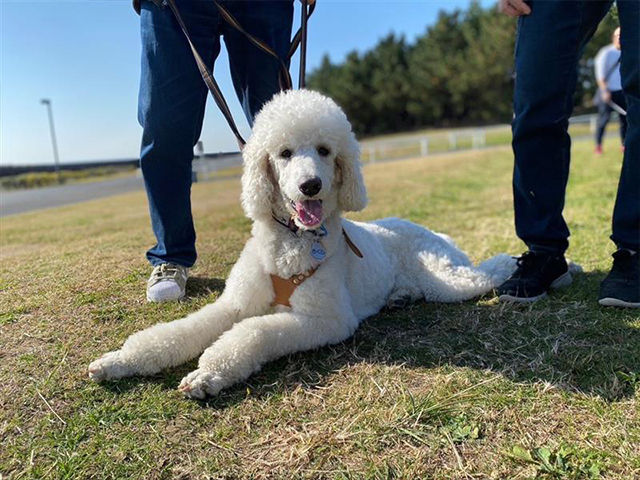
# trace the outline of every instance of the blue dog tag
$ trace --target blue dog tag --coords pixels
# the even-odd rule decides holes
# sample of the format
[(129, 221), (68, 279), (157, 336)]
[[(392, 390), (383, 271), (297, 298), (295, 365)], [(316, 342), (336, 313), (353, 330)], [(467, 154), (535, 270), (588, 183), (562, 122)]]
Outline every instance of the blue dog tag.
[(311, 247), (311, 255), (314, 259), (318, 260), (322, 260), (324, 259), (326, 255), (326, 251), (324, 247), (321, 243), (317, 242), (314, 242)]

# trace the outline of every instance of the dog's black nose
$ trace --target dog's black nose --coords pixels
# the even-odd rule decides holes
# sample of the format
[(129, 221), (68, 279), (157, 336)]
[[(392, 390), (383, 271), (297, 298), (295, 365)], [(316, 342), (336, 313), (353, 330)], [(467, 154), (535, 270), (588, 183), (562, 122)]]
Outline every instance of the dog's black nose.
[(310, 197), (315, 195), (321, 190), (322, 186), (322, 182), (319, 177), (315, 177), (306, 181), (299, 186), (300, 191), (305, 195)]

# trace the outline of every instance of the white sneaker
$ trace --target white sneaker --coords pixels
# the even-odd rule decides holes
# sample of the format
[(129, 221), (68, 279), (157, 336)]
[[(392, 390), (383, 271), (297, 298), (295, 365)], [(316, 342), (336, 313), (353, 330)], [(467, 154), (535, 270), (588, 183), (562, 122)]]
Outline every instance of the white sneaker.
[(186, 284), (188, 276), (188, 268), (172, 263), (164, 263), (155, 267), (147, 283), (147, 301), (154, 302), (175, 301), (184, 297)]

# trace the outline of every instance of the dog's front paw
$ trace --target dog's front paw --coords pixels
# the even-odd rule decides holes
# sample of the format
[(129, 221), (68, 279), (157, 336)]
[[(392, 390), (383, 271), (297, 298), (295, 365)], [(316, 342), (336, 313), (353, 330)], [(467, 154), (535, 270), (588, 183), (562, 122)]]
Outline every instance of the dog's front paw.
[(214, 372), (198, 369), (188, 374), (181, 382), (178, 388), (186, 397), (196, 399), (203, 399), (208, 395), (213, 396), (218, 394), (222, 389), (225, 386), (224, 381), (219, 375)]
[(88, 372), (89, 378), (94, 381), (97, 382), (112, 380), (131, 375), (130, 369), (127, 366), (122, 357), (121, 350), (110, 352), (93, 362), (89, 365)]

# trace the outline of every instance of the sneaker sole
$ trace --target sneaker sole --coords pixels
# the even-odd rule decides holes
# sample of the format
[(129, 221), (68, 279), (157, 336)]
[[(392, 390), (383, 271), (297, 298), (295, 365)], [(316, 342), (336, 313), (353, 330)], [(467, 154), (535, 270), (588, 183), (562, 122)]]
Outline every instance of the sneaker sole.
[(180, 296), (174, 299), (154, 299), (150, 298), (149, 294), (147, 292), (146, 298), (148, 302), (153, 303), (162, 303), (167, 302), (178, 301), (185, 297), (185, 292), (181, 292)]
[[(516, 297), (511, 295), (505, 294), (498, 296), (500, 302), (517, 303), (532, 303), (537, 301), (547, 296), (546, 291), (540, 295), (533, 297)], [(558, 289), (567, 287), (572, 284), (572, 278), (571, 273), (568, 271), (553, 281), (550, 286), (550, 289)]]
[(622, 300), (614, 298), (607, 297), (599, 300), (598, 303), (603, 306), (615, 307), (630, 308), (640, 308), (640, 302), (629, 302)]

